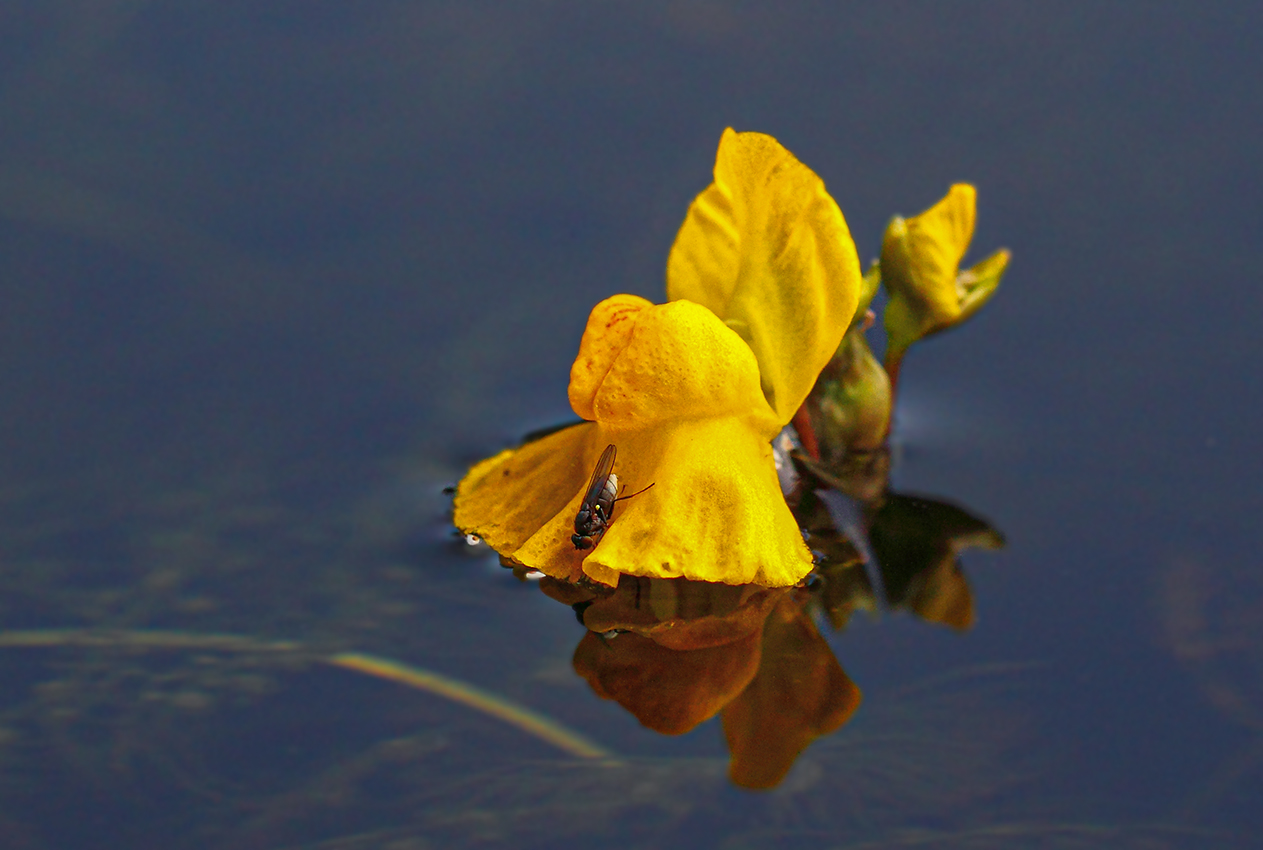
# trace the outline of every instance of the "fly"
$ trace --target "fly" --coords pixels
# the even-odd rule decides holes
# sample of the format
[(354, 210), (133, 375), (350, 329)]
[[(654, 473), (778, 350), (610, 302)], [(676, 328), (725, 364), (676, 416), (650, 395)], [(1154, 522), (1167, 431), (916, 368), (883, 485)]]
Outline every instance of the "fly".
[(595, 467), (574, 522), (575, 533), (571, 539), (576, 549), (585, 550), (595, 547), (605, 532), (611, 519), (615, 503), (640, 494), (651, 488), (653, 484), (628, 496), (618, 496), (618, 477), (613, 471), (616, 454), (616, 446), (610, 443), (603, 452)]

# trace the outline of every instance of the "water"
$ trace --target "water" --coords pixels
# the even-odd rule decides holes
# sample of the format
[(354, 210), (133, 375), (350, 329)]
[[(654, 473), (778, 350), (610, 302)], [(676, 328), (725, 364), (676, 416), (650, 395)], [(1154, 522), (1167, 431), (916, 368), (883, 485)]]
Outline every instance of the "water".
[[(1262, 825), (1255, 802), (1263, 785), (1263, 587), (1257, 577), (1260, 389), (1252, 369), (1258, 345), (1260, 60), (1250, 41), (1263, 16), (1249, 4), (1098, 4), (838, 7), (690, 2), (621, 4), (311, 3), (44, 2), (10, 4), (0, 16), (0, 629), (0, 843), (13, 848), (554, 846), (559, 840), (641, 846), (1247, 847)], [(448, 535), (442, 486), (522, 433), (569, 418), (565, 382), (588, 309), (615, 291), (662, 299), (665, 257), (688, 202), (707, 183), (719, 134), (726, 125), (772, 133), (824, 178), (868, 259), (890, 214), (920, 212), (959, 179), (979, 186), (976, 255), (1007, 245), (1015, 259), (997, 297), (967, 327), (915, 347), (902, 368), (898, 488), (967, 505), (1006, 533), (1007, 549), (964, 557), (979, 622), (962, 635), (903, 616), (861, 617), (830, 645), (865, 700), (848, 726), (810, 747), (778, 790), (754, 795), (728, 786), (723, 736), (714, 721), (680, 738), (659, 737), (586, 688), (569, 666), (582, 630), (570, 613)], [(505, 700), (507, 721), (461, 701), (326, 663), (352, 649), (454, 677)], [(616, 761), (580, 757), (520, 725), (527, 708), (617, 756)]]

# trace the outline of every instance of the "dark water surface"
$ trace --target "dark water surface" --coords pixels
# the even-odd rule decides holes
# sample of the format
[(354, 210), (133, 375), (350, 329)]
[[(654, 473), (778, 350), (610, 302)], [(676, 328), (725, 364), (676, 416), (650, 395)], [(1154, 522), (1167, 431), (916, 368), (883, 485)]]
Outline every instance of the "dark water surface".
[[(1253, 847), (1263, 826), (1263, 576), (1258, 563), (1261, 284), (1263, 12), (1252, 3), (801, 3), (73, 2), (34, 0), (0, 8), (0, 847), (17, 848), (555, 847), (560, 842), (625, 847)], [(808, 750), (778, 790), (756, 794), (731, 788), (718, 723), (667, 739), (591, 693), (569, 665), (582, 629), (570, 613), (449, 537), (441, 487), (524, 432), (568, 418), (566, 377), (589, 308), (616, 291), (662, 300), (665, 256), (691, 197), (708, 183), (719, 134), (725, 126), (771, 133), (822, 176), (846, 215), (863, 259), (876, 255), (888, 216), (920, 212), (961, 179), (979, 187), (977, 254), (1007, 245), (1015, 259), (997, 297), (969, 326), (916, 347), (903, 366), (896, 486), (970, 505), (1007, 534), (1006, 550), (966, 556), (979, 624), (962, 635), (899, 615), (863, 618), (829, 641), (865, 699), (852, 723)], [(589, 759), (464, 702), (325, 662), (354, 649), (451, 676), (550, 718), (619, 758)]]

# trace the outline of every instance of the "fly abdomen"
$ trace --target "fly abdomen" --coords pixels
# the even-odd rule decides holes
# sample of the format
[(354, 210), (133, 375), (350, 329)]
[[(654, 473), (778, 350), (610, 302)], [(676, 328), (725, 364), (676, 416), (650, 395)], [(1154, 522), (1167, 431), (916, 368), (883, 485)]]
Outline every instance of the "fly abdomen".
[(618, 484), (618, 475), (612, 472), (607, 476), (601, 489), (594, 500), (596, 509), (600, 510), (605, 521), (612, 519), (613, 507), (617, 498)]
[(574, 522), (575, 532), (570, 539), (577, 550), (585, 550), (595, 547), (605, 532), (612, 516), (615, 503), (631, 496), (618, 497), (619, 480), (613, 469), (617, 448), (611, 443), (603, 452), (595, 467)]

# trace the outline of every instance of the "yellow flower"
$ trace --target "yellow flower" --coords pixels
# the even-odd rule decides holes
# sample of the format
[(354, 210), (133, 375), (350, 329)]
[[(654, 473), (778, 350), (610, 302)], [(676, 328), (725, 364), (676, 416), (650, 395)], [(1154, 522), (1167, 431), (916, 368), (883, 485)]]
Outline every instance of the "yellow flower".
[(976, 190), (969, 184), (952, 185), (947, 196), (925, 212), (906, 220), (896, 215), (885, 232), (880, 263), (881, 277), (891, 296), (884, 315), (888, 339), (886, 361), (893, 378), (903, 354), (912, 343), (931, 334), (961, 323), (975, 313), (993, 294), (1009, 261), (1009, 252), (1003, 248), (964, 272), (958, 270), (973, 235), (976, 211)]
[[(620, 574), (778, 587), (793, 585), (811, 570), (811, 558), (779, 488), (769, 442), (799, 407), (853, 317), (859, 288), (858, 261), (842, 215), (817, 177), (770, 137), (728, 130), (721, 141), (713, 183), (693, 204), (667, 264), (670, 304), (656, 305), (630, 294), (610, 297), (593, 308), (572, 370), (568, 397), (576, 414), (590, 421), (505, 452), (476, 465), (459, 485), (455, 506), (455, 525), (482, 536), (502, 556), (560, 579), (587, 578), (615, 586)], [(605, 530), (592, 549), (577, 550), (571, 539), (591, 472), (608, 444), (618, 448), (613, 470), (626, 493), (651, 488), (615, 504)]]

